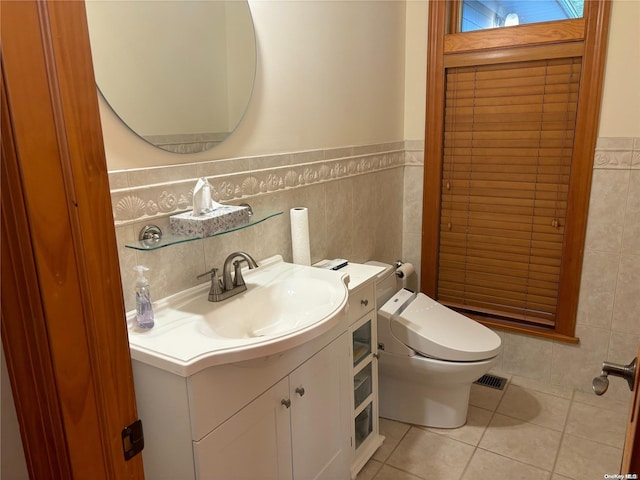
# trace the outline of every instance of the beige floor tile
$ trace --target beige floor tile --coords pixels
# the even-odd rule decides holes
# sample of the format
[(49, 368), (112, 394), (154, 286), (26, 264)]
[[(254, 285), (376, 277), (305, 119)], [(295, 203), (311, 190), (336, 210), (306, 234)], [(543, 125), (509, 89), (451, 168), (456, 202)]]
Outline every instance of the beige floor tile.
[(561, 437), (560, 432), (499, 414), (495, 414), (480, 443), (479, 447), (510, 458), (550, 471), (552, 469)]
[(419, 477), (395, 468), (385, 464), (374, 478), (374, 480), (422, 480), (422, 477)]
[(620, 410), (627, 413), (629, 412), (630, 398), (619, 399), (616, 396), (610, 395), (610, 388), (607, 393), (601, 396), (596, 395), (592, 392), (575, 391), (573, 399), (576, 402), (584, 403), (590, 405), (601, 408)]
[(475, 384), (472, 384), (470, 394), (469, 404), (492, 411), (495, 411), (504, 393), (504, 390), (499, 390), (488, 387)]
[(567, 477), (554, 473), (551, 478), (551, 480), (571, 480), (570, 477)]
[(569, 387), (554, 385), (545, 382), (541, 382), (524, 377), (513, 375), (509, 384), (511, 386), (515, 385), (521, 387), (553, 395), (571, 400), (573, 393), (573, 389)]
[(388, 460), (388, 464), (428, 480), (459, 479), (474, 451), (474, 447), (419, 428), (412, 427)]
[(565, 433), (559, 453), (554, 472), (576, 480), (598, 480), (604, 478), (604, 474), (613, 474), (618, 473), (622, 455), (622, 450), (586, 439), (578, 437)]
[(379, 471), (383, 465), (382, 463), (372, 459), (370, 459), (364, 466), (357, 475), (356, 480), (372, 480)]
[(503, 397), (497, 410), (498, 413), (522, 420), (559, 431), (563, 430), (569, 409), (570, 404), (570, 400), (534, 390), (524, 388), (514, 385), (510, 385)]
[(566, 433), (588, 439), (599, 443), (603, 443), (618, 448), (623, 448), (628, 420), (625, 409), (618, 408), (600, 408), (574, 401), (570, 410), (565, 431)]
[(483, 409), (470, 405), (468, 411), (466, 424), (461, 427), (452, 429), (436, 428), (424, 428), (427, 430), (449, 438), (461, 441), (475, 446), (479, 443), (481, 438), (493, 415), (491, 411)]
[(519, 480), (548, 480), (551, 474), (550, 472), (534, 467), (482, 449), (477, 449), (474, 454), (461, 480), (486, 480), (516, 478)]
[(385, 462), (401, 440), (408, 431), (411, 425), (384, 418), (380, 418), (379, 421), (380, 434), (386, 437), (382, 445), (374, 454), (373, 458), (381, 462)]

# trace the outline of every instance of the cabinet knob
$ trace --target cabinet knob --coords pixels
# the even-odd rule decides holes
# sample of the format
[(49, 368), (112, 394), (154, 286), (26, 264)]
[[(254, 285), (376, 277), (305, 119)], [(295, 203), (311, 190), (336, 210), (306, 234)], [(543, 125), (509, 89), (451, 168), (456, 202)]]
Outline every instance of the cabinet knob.
[(295, 389), (295, 393), (296, 393), (301, 397), (305, 394), (305, 390), (304, 387), (298, 387)]
[(374, 353), (373, 356), (374, 358), (379, 359), (380, 355), (378, 353)]
[(365, 300), (361, 300), (360, 304), (361, 302), (361, 306), (362, 305), (366, 307), (367, 306), (369, 302), (368, 303), (368, 299), (363, 299)]
[(281, 402), (281, 404), (285, 406), (286, 408), (290, 408), (291, 404), (291, 400), (289, 399), (282, 399)]

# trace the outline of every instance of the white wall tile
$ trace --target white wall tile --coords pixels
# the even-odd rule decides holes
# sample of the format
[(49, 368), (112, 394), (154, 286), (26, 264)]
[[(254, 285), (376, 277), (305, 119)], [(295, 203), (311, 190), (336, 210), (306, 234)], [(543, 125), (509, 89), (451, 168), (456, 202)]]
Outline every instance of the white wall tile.
[(614, 331), (630, 333), (640, 335), (640, 255), (623, 255), (621, 257), (616, 286), (612, 326)]
[(562, 342), (554, 342), (552, 352), (551, 375), (551, 384), (568, 386), (585, 391), (589, 391), (594, 377), (600, 374), (602, 361), (606, 359), (608, 350), (610, 331), (606, 329), (596, 328), (577, 324), (576, 331), (576, 336), (580, 338), (580, 343), (576, 345)]
[(551, 365), (552, 341), (535, 337), (507, 332), (505, 332), (503, 340), (502, 367), (503, 371), (543, 382), (549, 382), (551, 374)]
[(587, 230), (585, 242), (585, 249), (609, 252), (617, 252), (621, 251), (624, 219), (630, 170), (616, 170), (594, 169), (593, 176)]
[(616, 283), (620, 258), (620, 254), (616, 253), (593, 251), (589, 250), (585, 252), (583, 263), (577, 319), (577, 323), (602, 328), (611, 328)]

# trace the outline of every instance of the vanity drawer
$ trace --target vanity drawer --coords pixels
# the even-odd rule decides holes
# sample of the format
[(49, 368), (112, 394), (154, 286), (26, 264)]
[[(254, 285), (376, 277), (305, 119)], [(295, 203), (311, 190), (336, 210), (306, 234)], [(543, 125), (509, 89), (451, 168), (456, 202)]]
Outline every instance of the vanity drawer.
[(350, 324), (354, 322), (373, 309), (375, 305), (375, 284), (372, 282), (368, 282), (363, 285), (350, 292), (349, 293), (349, 312), (348, 312)]

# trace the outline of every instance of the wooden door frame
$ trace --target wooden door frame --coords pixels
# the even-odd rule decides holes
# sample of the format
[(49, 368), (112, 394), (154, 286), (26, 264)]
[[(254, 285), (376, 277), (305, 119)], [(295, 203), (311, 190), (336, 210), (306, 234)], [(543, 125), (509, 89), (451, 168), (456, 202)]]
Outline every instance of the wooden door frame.
[(2, 76), (2, 283), (2, 339), (30, 478), (119, 478), (144, 479), (141, 455), (125, 461), (121, 431), (137, 419), (133, 381), (106, 164), (89, 41), (84, 1), (2, 1), (1, 50)]
[[(638, 400), (640, 384), (640, 374), (636, 373), (634, 381), (634, 385), (630, 410), (629, 421), (627, 429), (620, 474), (640, 474), (640, 441), (637, 440), (640, 433), (640, 423), (638, 420), (640, 413), (640, 403)], [(640, 359), (640, 344), (639, 346), (636, 359)]]

